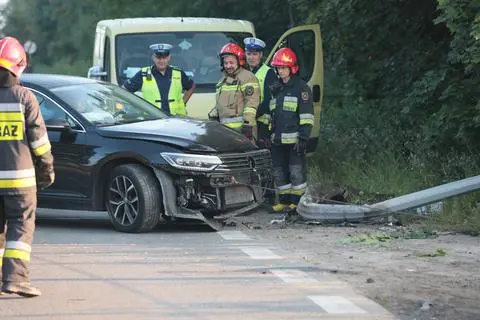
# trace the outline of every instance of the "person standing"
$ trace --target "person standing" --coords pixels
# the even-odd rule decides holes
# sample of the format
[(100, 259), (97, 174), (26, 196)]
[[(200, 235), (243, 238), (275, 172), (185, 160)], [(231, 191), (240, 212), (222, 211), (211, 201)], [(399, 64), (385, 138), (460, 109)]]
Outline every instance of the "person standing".
[(132, 78), (125, 81), (121, 87), (131, 92), (141, 91), (144, 99), (161, 109), (171, 116), (186, 116), (186, 105), (193, 93), (196, 86), (192, 79), (188, 78), (184, 71), (175, 67), (169, 65), (171, 58), (170, 50), (173, 47), (169, 44), (154, 44), (149, 47), (153, 52), (152, 59), (155, 65), (141, 68)]
[(213, 118), (218, 118), (219, 121), (225, 125), (240, 132), (249, 139), (253, 141), (257, 140), (257, 130), (256, 117), (257, 111), (260, 101), (260, 92), (258, 80), (252, 72), (248, 71), (245, 67), (245, 55), (244, 51), (238, 44), (232, 43), (228, 43), (221, 48), (220, 55), (222, 70), (223, 75), (217, 84), (216, 91), (216, 106), (211, 114), (214, 114)]
[(14, 37), (6, 37), (0, 40), (0, 152), (2, 156), (0, 160), (0, 221), (2, 221), (0, 239), (0, 253), (2, 257), (2, 293), (17, 294), (24, 297), (33, 297), (41, 295), (41, 291), (30, 285), (29, 272), (31, 249), (35, 228), (35, 215), (37, 203), (37, 189), (43, 189), (49, 187), (55, 179), (51, 147), (46, 128), (38, 102), (33, 93), (19, 84), (19, 78), (26, 68), (26, 54), (22, 45)]
[(271, 118), (272, 136), (272, 146), (271, 150), (276, 190), (278, 194), (279, 202), (272, 207), (275, 212), (280, 212), (286, 210), (295, 210), (301, 197), (305, 193), (307, 185), (306, 150), (314, 120), (312, 93), (306, 82), (298, 76), (299, 67), (295, 53), (289, 48), (281, 48), (274, 55), (271, 64), (279, 75), (279, 79), (275, 82), (272, 88), (272, 97), (269, 108)]
[(246, 61), (251, 72), (254, 73), (259, 81), (260, 91), (260, 104), (257, 111), (256, 120), (257, 118), (258, 136), (257, 145), (261, 148), (265, 148), (269, 149), (271, 146), (269, 126), (270, 121), (269, 116), (269, 105), (271, 97), (270, 88), (277, 77), (273, 69), (263, 62), (263, 52), (266, 46), (265, 42), (260, 39), (253, 37), (248, 37), (244, 39), (246, 55)]

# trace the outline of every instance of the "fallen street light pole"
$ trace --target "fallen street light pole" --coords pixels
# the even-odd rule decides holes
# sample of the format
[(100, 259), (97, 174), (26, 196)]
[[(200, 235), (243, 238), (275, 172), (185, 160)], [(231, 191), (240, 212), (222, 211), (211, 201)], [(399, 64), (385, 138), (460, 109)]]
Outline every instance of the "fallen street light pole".
[(300, 200), (297, 211), (301, 217), (310, 220), (338, 222), (343, 221), (358, 221), (370, 218), (385, 216), (394, 213), (416, 208), (479, 190), (480, 190), (480, 175), (472, 177), (444, 184), (401, 196), (370, 205), (337, 204), (317, 203), (315, 197), (308, 190)]

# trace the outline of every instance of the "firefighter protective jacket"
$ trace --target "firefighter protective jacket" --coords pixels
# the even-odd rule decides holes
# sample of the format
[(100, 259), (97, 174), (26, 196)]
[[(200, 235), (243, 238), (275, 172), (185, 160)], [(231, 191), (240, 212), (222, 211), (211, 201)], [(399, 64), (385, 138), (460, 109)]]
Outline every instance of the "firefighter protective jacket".
[(225, 72), (216, 87), (216, 108), (221, 123), (222, 123), (233, 129), (239, 129), (245, 123), (251, 126), (256, 126), (256, 119), (257, 109), (260, 103), (260, 88), (258, 80), (253, 73), (241, 67), (233, 75), (229, 75)]
[(293, 76), (285, 85), (280, 78), (272, 87), (272, 98), (270, 101), (270, 113), (272, 129), (272, 142), (276, 144), (295, 144), (299, 138), (308, 141), (314, 121), (314, 115), (312, 95), (311, 91), (306, 82), (297, 76)]
[(0, 87), (0, 195), (7, 195), (23, 194), (31, 192), (36, 192), (36, 177), (34, 161), (39, 163), (42, 168), (53, 167), (53, 158), (51, 152), (51, 147), (47, 133), (45, 124), (37, 101), (34, 95), (27, 89), (19, 85), (15, 85), (11, 87)]

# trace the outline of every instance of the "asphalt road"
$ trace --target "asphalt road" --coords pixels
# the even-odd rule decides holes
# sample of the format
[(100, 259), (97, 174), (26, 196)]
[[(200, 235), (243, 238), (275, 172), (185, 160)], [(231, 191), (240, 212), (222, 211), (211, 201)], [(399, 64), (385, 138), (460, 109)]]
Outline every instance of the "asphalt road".
[(31, 299), (20, 298), (14, 295), (0, 296), (0, 319), (230, 319), (262, 319), (395, 319), (388, 312), (375, 303), (356, 293), (353, 288), (313, 266), (292, 258), (290, 253), (273, 244), (231, 228), (221, 232), (213, 232), (207, 227), (195, 224), (164, 227), (147, 234), (125, 234), (114, 231), (105, 215), (93, 213), (40, 210), (37, 219), (37, 229), (33, 246), (31, 278), (33, 284), (43, 290), (43, 296)]

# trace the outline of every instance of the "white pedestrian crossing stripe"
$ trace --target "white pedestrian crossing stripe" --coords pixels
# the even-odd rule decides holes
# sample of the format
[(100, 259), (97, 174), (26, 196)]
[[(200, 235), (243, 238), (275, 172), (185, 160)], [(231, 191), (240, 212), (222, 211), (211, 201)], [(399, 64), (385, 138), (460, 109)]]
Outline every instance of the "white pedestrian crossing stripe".
[(278, 277), (284, 281), (285, 283), (302, 284), (314, 283), (318, 283), (319, 281), (308, 276), (308, 274), (300, 270), (290, 269), (291, 270), (286, 270), (272, 269), (271, 272)]
[(274, 253), (270, 250), (265, 248), (253, 247), (245, 247), (241, 248), (241, 250), (248, 255), (253, 259), (262, 259), (266, 260), (273, 259), (282, 259), (282, 257)]
[(328, 313), (335, 314), (366, 314), (367, 312), (353, 303), (347, 299), (343, 297), (339, 296), (309, 296), (308, 298), (310, 299), (318, 305), (324, 310)]
[(218, 233), (223, 239), (228, 240), (252, 240), (251, 238), (242, 232), (240, 231), (219, 231)]

